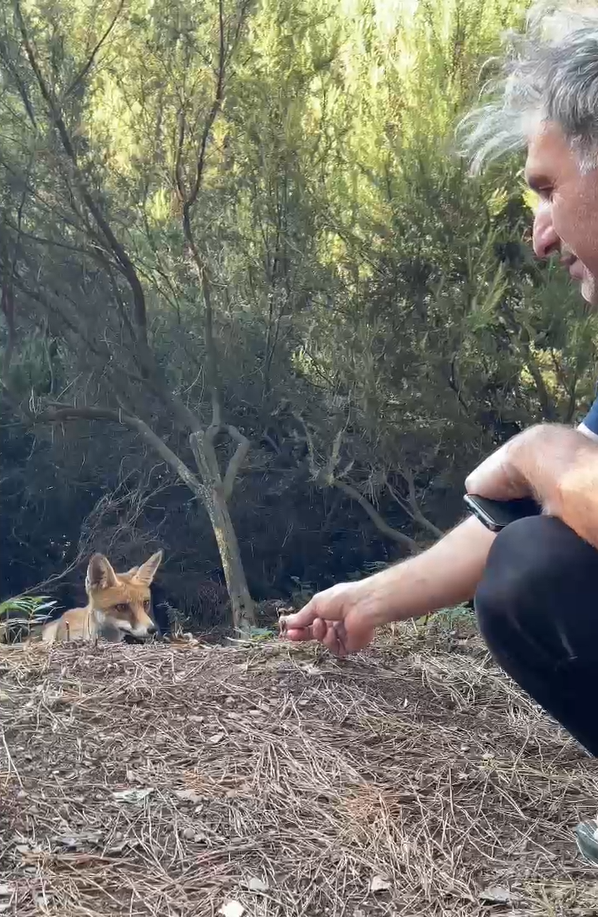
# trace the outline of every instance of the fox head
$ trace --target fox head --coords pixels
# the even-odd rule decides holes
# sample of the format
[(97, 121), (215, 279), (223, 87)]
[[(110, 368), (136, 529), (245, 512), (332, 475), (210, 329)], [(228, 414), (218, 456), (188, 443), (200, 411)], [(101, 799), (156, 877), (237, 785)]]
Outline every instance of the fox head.
[(156, 626), (151, 613), (151, 598), (150, 587), (163, 556), (163, 551), (158, 551), (143, 564), (124, 573), (116, 573), (107, 558), (101, 554), (94, 554), (89, 562), (86, 578), (86, 589), (91, 607), (99, 620), (108, 622), (122, 632), (131, 634), (136, 637), (145, 637), (156, 632)]

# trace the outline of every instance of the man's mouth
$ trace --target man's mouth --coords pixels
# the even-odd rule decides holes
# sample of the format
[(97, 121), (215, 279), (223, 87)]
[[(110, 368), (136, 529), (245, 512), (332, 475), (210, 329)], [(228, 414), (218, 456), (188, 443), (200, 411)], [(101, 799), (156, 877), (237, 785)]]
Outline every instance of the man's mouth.
[(573, 255), (569, 255), (563, 260), (565, 265), (568, 269), (570, 276), (573, 280), (583, 281), (585, 274), (585, 268), (582, 262), (578, 258)]
[(597, 308), (598, 300), (594, 302), (596, 297), (594, 292), (595, 282), (590, 273), (582, 261), (570, 252), (567, 252), (561, 259), (562, 265), (568, 269), (571, 279), (577, 282), (579, 285), (582, 298), (585, 302), (584, 314), (587, 309)]

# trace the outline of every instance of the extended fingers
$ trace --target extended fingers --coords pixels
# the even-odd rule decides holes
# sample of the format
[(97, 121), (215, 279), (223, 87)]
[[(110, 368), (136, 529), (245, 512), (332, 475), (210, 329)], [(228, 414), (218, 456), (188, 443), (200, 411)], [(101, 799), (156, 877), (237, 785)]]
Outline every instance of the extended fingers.
[(313, 626), (298, 628), (286, 628), (281, 631), (281, 636), (283, 636), (290, 641), (294, 642), (309, 641), (315, 639), (313, 632)]
[(346, 655), (346, 634), (344, 626), (341, 621), (333, 623), (329, 623), (327, 629), (326, 634), (321, 642), (335, 655), (342, 656)]
[[(282, 617), (280, 620), (281, 635), (294, 642), (316, 640), (323, 643), (327, 630), (327, 622), (319, 618), (314, 619), (313, 623), (307, 626), (301, 627), (297, 627), (295, 623), (289, 624), (288, 620), (283, 621)], [(296, 616), (288, 616), (294, 618)]]
[(347, 641), (345, 628), (343, 622), (329, 622), (317, 617), (310, 626), (300, 628), (288, 626), (281, 631), (287, 639), (293, 642), (316, 640), (324, 645), (334, 654), (338, 656), (343, 656), (347, 654)]
[(295, 613), (279, 617), (279, 623), (282, 634), (297, 630), (306, 630), (310, 628), (317, 616), (316, 606), (313, 600), (305, 605), (301, 610)]

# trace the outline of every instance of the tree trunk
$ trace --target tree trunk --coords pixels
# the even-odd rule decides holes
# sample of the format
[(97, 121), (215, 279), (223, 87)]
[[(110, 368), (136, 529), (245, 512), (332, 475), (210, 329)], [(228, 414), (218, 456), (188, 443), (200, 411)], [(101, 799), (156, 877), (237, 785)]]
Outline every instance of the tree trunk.
[(250, 595), (242, 562), (239, 546), (227, 502), (232, 492), (238, 468), (249, 446), (249, 441), (233, 427), (228, 428), (230, 433), (238, 442), (236, 453), (230, 461), (223, 482), (214, 445), (216, 436), (222, 428), (214, 423), (206, 431), (196, 431), (190, 435), (189, 441), (202, 481), (202, 493), (201, 498), (208, 512), (218, 546), (227, 585), (231, 601), (233, 624), (237, 630), (247, 632), (256, 623), (254, 604)]
[(206, 506), (210, 517), (218, 547), (228, 590), (231, 602), (233, 625), (239, 632), (246, 632), (256, 624), (254, 603), (250, 595), (246, 579), (237, 538), (227, 504), (219, 486), (215, 486), (212, 491), (212, 502)]

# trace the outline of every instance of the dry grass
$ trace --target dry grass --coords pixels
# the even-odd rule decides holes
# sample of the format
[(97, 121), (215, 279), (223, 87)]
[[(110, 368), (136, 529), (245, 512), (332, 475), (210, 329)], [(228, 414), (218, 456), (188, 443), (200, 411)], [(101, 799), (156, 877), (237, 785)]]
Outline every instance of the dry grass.
[(186, 917), (214, 914), (229, 901), (240, 902), (247, 915), (296, 915), (364, 917), (371, 915), (588, 915), (598, 913), (598, 873), (579, 858), (570, 832), (578, 819), (594, 816), (598, 803), (598, 767), (552, 725), (494, 669), (475, 640), (446, 651), (430, 645), (428, 638), (405, 645), (381, 641), (370, 653), (337, 663), (314, 648), (292, 649), (278, 642), (254, 647), (109, 646), (39, 650), (4, 649), (0, 657), (0, 914), (102, 917), (150, 915)]

